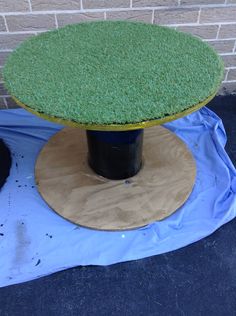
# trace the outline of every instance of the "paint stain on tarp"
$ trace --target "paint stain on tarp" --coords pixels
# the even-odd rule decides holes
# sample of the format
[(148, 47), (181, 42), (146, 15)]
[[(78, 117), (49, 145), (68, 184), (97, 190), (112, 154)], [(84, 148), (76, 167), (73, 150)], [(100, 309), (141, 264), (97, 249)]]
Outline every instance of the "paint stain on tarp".
[(15, 255), (13, 261), (13, 265), (15, 266), (19, 266), (19, 264), (23, 262), (28, 261), (29, 248), (31, 243), (31, 241), (28, 235), (27, 230), (27, 225), (21, 223), (24, 223), (21, 221), (17, 221), (15, 227)]

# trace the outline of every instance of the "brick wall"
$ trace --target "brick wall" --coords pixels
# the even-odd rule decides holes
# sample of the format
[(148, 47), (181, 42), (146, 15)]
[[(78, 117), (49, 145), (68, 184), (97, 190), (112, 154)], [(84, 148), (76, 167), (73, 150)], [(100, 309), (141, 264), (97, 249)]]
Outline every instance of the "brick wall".
[(124, 19), (129, 20), (143, 21), (149, 23), (167, 25), (181, 31), (188, 32), (200, 37), (211, 45), (217, 50), (224, 60), (225, 64), (225, 77), (219, 93), (236, 93), (236, 0), (0, 0), (0, 107), (14, 107), (15, 105), (2, 85), (1, 69), (9, 53), (18, 45), (27, 38), (34, 36), (43, 31), (60, 27), (70, 23), (77, 23), (83, 21), (99, 20), (103, 19), (108, 20)]

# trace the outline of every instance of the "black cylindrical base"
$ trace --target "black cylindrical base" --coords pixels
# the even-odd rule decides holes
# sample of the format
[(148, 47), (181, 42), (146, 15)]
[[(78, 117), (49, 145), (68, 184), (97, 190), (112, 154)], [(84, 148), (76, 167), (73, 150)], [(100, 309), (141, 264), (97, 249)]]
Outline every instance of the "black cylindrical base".
[(91, 168), (98, 174), (106, 178), (116, 180), (129, 178), (137, 174), (141, 167), (142, 161), (143, 129), (138, 129), (140, 130), (109, 132), (111, 131), (93, 131), (87, 130), (88, 154), (88, 161)]

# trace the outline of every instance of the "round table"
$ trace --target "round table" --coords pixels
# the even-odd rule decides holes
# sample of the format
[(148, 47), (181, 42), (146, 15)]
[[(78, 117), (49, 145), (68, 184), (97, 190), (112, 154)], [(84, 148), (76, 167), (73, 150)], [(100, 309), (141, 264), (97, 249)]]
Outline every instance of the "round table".
[[(4, 83), (18, 104), (35, 114), (52, 121), (69, 126), (51, 138), (40, 154), (36, 166), (36, 178), (40, 192), (48, 204), (63, 217), (82, 226), (106, 230), (129, 229), (143, 226), (153, 221), (162, 219), (171, 214), (185, 202), (191, 192), (195, 177), (195, 162), (184, 143), (173, 134), (160, 125), (191, 113), (208, 103), (216, 94), (223, 76), (223, 63), (214, 50), (198, 38), (164, 27), (142, 23), (102, 21), (70, 25), (60, 29), (44, 33), (26, 41), (10, 55), (4, 68)], [(151, 127), (144, 133), (144, 128)]]

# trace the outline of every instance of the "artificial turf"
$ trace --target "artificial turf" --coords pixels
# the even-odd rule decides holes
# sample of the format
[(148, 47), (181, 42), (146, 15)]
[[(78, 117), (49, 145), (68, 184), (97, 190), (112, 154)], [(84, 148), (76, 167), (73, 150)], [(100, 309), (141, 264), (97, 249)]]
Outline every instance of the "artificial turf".
[(86, 124), (118, 124), (133, 123), (160, 118), (183, 111), (197, 104), (216, 92), (221, 82), (224, 68), (222, 60), (212, 48), (197, 38), (185, 33), (178, 32), (172, 29), (155, 25), (134, 22), (116, 21), (99, 21), (72, 25), (56, 30), (41, 34), (24, 42), (9, 57), (3, 71), (4, 81), (6, 86), (13, 96), (29, 107), (39, 112), (52, 116)]

